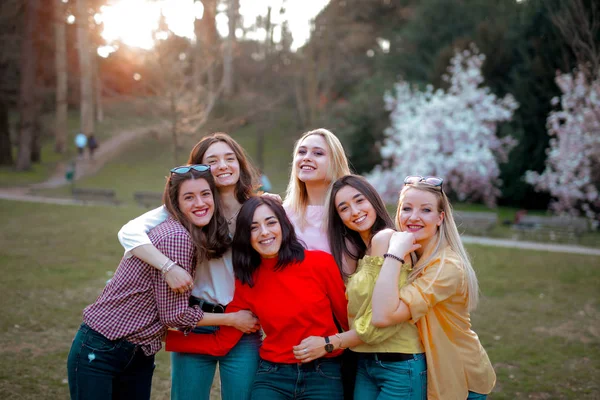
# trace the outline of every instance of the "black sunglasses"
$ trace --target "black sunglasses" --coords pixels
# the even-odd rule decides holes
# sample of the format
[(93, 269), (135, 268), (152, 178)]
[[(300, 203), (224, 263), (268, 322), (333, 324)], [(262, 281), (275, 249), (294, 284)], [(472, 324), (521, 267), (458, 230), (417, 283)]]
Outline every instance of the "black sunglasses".
[(201, 164), (198, 164), (194, 165), (188, 165), (176, 167), (170, 170), (171, 173), (178, 174), (185, 174), (191, 171), (192, 170), (199, 172), (205, 172), (210, 171), (210, 166)]
[(418, 183), (423, 182), (430, 185), (441, 188), (443, 183), (443, 178), (432, 176), (425, 176), (427, 177), (419, 176), (407, 176), (404, 180), (404, 185), (409, 185)]

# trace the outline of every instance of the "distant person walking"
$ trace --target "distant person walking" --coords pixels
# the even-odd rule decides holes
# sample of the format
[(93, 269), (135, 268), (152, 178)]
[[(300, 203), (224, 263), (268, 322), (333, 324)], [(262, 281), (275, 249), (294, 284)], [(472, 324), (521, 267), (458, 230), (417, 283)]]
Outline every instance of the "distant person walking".
[(260, 174), (260, 181), (261, 185), (259, 189), (260, 190), (266, 192), (270, 192), (272, 189), (272, 185), (267, 175), (262, 172)]
[(78, 158), (83, 158), (84, 154), (84, 151), (88, 142), (88, 139), (86, 135), (82, 133), (78, 133), (75, 137), (75, 144), (77, 148), (78, 154)]
[(87, 145), (89, 150), (90, 158), (90, 159), (94, 159), (93, 158), (94, 153), (98, 146), (98, 143), (94, 135), (92, 133), (87, 139)]

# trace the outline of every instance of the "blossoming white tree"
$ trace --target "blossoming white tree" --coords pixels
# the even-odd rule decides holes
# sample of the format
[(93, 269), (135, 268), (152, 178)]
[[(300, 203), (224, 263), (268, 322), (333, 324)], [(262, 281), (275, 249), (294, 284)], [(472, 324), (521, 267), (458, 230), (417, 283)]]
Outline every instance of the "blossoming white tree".
[(456, 52), (450, 62), (448, 73), (444, 78), (451, 86), (445, 91), (428, 86), (424, 92), (411, 88), (407, 82), (398, 82), (393, 93), (387, 93), (385, 97), (386, 106), (391, 112), (391, 125), (385, 132), (386, 138), (380, 153), (388, 163), (378, 167), (370, 174), (369, 179), (387, 201), (395, 201), (406, 175), (434, 175), (443, 177), (445, 191), (454, 193), (461, 201), (483, 201), (492, 206), (500, 192), (498, 188), (500, 184), (498, 163), (506, 161), (509, 152), (517, 142), (511, 137), (499, 138), (496, 134), (498, 124), (510, 120), (518, 105), (511, 94), (499, 98), (483, 85), (482, 66), (485, 58), (473, 44), (470, 49)]
[(595, 219), (600, 216), (600, 201), (598, 191), (600, 183), (600, 70), (593, 81), (583, 71), (579, 70), (572, 73), (558, 74), (555, 80), (562, 93), (561, 97), (552, 99), (554, 105), (560, 104), (560, 110), (552, 111), (547, 118), (548, 133), (551, 137), (545, 169), (541, 174), (533, 171), (527, 171), (525, 179), (537, 189), (549, 192), (554, 199), (550, 206), (555, 212), (576, 215), (582, 212), (589, 218)]

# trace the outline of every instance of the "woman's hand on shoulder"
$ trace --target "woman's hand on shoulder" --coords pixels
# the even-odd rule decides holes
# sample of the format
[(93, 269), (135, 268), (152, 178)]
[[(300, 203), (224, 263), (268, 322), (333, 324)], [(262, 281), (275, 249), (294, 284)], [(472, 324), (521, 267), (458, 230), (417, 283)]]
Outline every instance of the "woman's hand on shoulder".
[(373, 237), (371, 241), (371, 256), (382, 256), (387, 251), (391, 237), (396, 232), (392, 229), (387, 228), (380, 231), (376, 233)]
[(272, 193), (265, 192), (260, 196), (267, 197), (280, 203), (282, 203), (282, 199), (280, 195)]
[(389, 242), (389, 246), (386, 252), (394, 255), (403, 259), (410, 253), (420, 248), (422, 245), (415, 243), (415, 238), (413, 234), (408, 232), (394, 232)]
[(229, 325), (239, 330), (244, 333), (251, 333), (255, 332), (260, 329), (260, 325), (257, 318), (251, 311), (247, 310), (241, 310), (234, 313), (229, 314), (232, 316), (232, 321)]

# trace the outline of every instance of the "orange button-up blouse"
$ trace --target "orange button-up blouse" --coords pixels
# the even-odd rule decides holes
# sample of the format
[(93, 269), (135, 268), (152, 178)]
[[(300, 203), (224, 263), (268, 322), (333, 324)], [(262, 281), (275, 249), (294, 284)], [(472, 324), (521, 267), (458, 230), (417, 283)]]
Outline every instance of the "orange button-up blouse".
[(440, 254), (427, 265), (419, 277), (400, 291), (400, 297), (410, 307), (412, 322), (416, 323), (426, 353), (428, 372), (428, 385), (427, 394), (429, 400), (466, 400), (469, 391), (484, 394), (490, 393), (495, 384), (496, 376), (487, 354), (482, 346), (476, 333), (471, 329), (470, 314), (467, 307), (467, 285), (465, 272), (462, 263), (456, 253), (447, 246)]

